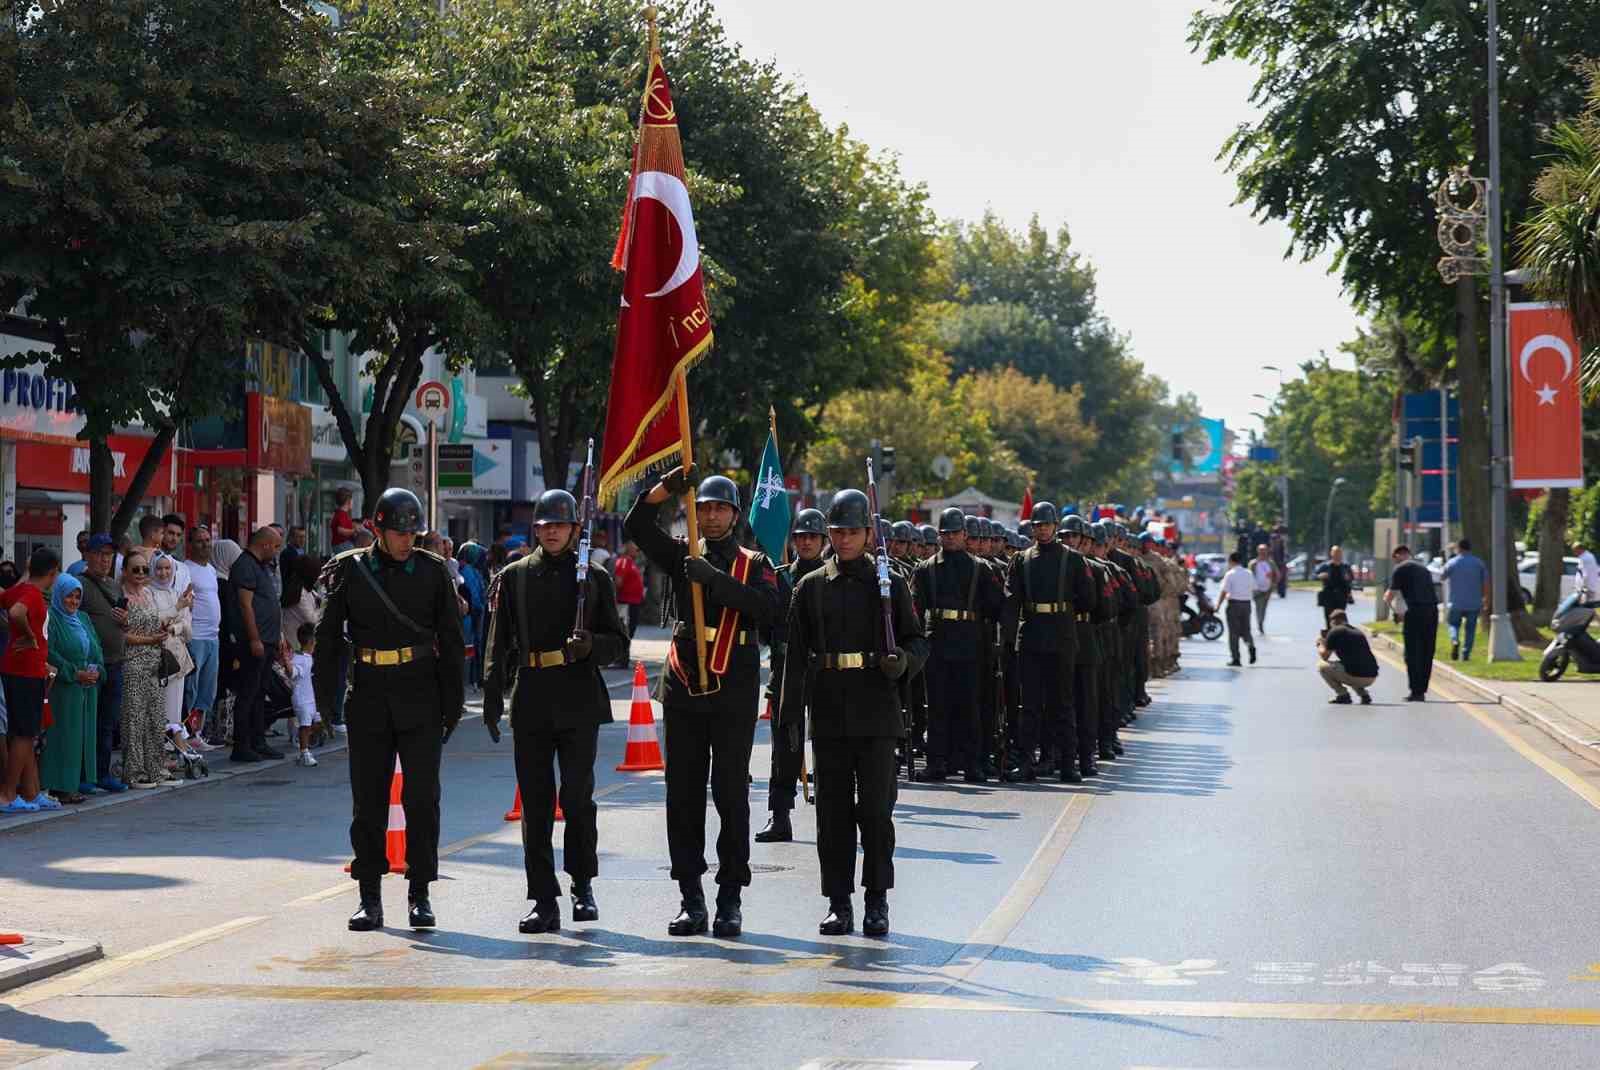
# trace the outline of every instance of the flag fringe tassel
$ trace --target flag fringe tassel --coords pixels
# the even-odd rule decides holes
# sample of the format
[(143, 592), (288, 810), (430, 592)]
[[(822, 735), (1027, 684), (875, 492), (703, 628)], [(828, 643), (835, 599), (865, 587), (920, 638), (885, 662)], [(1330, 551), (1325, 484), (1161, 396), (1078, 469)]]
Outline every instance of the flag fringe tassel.
[(677, 375), (685, 375), (706, 356), (714, 338), (713, 332), (709, 334), (677, 363), (663, 393), (640, 422), (617, 464), (602, 474), (596, 498), (603, 507), (611, 507), (622, 489), (656, 470), (670, 467), (669, 462), (682, 455), (682, 440), (650, 457), (631, 459), (646, 434), (663, 415), (675, 396)]

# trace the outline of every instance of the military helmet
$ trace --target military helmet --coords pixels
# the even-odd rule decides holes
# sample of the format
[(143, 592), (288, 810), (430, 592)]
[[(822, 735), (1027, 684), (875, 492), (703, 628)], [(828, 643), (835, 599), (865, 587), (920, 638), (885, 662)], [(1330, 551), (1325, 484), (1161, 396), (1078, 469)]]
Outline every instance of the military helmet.
[(872, 524), (872, 514), (867, 496), (858, 489), (844, 489), (835, 494), (830, 504), (827, 515), (828, 528), (870, 528)]
[(995, 538), (997, 534), (997, 526), (994, 521), (986, 517), (980, 517), (982, 533), (981, 537), (987, 539)]
[(973, 515), (964, 516), (964, 530), (968, 538), (981, 538), (983, 534), (982, 522), (980, 517)]
[(1139, 534), (1138, 539), (1141, 545), (1149, 545), (1156, 542), (1156, 536), (1152, 533), (1147, 531)]
[(1088, 533), (1093, 542), (1100, 544), (1105, 544), (1108, 540), (1109, 532), (1105, 521), (1097, 521), (1088, 525)]
[(1019, 521), (1017, 531), (1019, 535), (1025, 538), (1031, 538), (1033, 523), (1031, 520), (1024, 519)]
[(536, 502), (533, 515), (533, 523), (536, 527), (541, 525), (563, 523), (577, 523), (577, 504), (573, 495), (563, 489), (551, 489), (544, 492)]
[(373, 525), (380, 530), (402, 533), (424, 534), (427, 529), (421, 502), (413, 492), (403, 488), (393, 487), (388, 489), (379, 497), (373, 516)]
[(1062, 532), (1075, 536), (1081, 536), (1086, 534), (1086, 524), (1083, 518), (1075, 513), (1068, 513), (1061, 521), (1059, 526)]
[(814, 508), (805, 508), (798, 513), (793, 529), (793, 534), (801, 534), (826, 535), (827, 523), (823, 513), (819, 510)]
[(1033, 523), (1052, 524), (1058, 523), (1058, 514), (1055, 505), (1048, 501), (1041, 501), (1033, 505), (1030, 518)]
[(966, 517), (959, 507), (949, 507), (942, 511), (939, 518), (938, 533), (945, 533), (964, 532), (966, 528)]
[(889, 537), (891, 541), (916, 542), (921, 540), (916, 526), (908, 521), (903, 520), (895, 522), (891, 527)]
[(918, 530), (924, 545), (935, 546), (938, 544), (938, 531), (932, 524), (921, 524)]
[(738, 488), (731, 479), (720, 475), (712, 475), (701, 481), (697, 490), (696, 503), (718, 502), (725, 503), (737, 510), (740, 505)]

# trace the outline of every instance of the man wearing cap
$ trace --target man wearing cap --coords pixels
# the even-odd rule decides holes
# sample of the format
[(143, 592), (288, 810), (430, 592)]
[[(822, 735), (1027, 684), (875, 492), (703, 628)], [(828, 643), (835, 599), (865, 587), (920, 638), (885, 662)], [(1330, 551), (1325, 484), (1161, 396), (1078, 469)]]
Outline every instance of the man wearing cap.
[(321, 577), (329, 593), (317, 628), (312, 677), (318, 709), (334, 709), (335, 690), (343, 685), (347, 633), (351, 688), (345, 707), (353, 814), (350, 835), (355, 857), (349, 871), (360, 887), (360, 907), (347, 923), (351, 931), (372, 931), (383, 927), (381, 877), (390, 870), (386, 848), (391, 783), (397, 756), (403, 775), (402, 797), (407, 833), (408, 922), (416, 930), (436, 925), (428, 888), (437, 877), (440, 795), (439, 773), (442, 747), (460, 721), (465, 699), (465, 646), (455, 586), (442, 559), (415, 546), (425, 527), (421, 502), (410, 491), (391, 487), (378, 499), (373, 518), (379, 540), (368, 548), (348, 551), (329, 560)]
[[(678, 467), (637, 500), (624, 520), (624, 532), (670, 580), (675, 622), (661, 685), (666, 752), (667, 830), (672, 876), (679, 884), (682, 908), (667, 928), (671, 936), (705, 933), (708, 916), (704, 894), (706, 793), (707, 779), (719, 818), (715, 936), (734, 937), (742, 932), (742, 889), (750, 883), (749, 772), (760, 684), (760, 635), (777, 621), (782, 603), (774, 568), (765, 555), (738, 543), (739, 493), (732, 480), (714, 474), (699, 483), (694, 501), (701, 539), (698, 555), (691, 555), (686, 542), (668, 535), (661, 526), (661, 507), (669, 498), (689, 495), (695, 472)], [(705, 624), (705, 688), (699, 684), (701, 670), (691, 608), (694, 587), (701, 592)]]
[(867, 497), (860, 490), (846, 489), (835, 494), (826, 520), (835, 557), (800, 580), (790, 606), (787, 626), (788, 646), (781, 705), (775, 728), (793, 751), (802, 747), (800, 728), (808, 705), (816, 764), (817, 847), (821, 871), (821, 890), (830, 907), (818, 930), (827, 937), (849, 934), (854, 928), (853, 894), (859, 828), (864, 891), (863, 933), (874, 937), (889, 932), (888, 892), (894, 885), (894, 806), (897, 795), (896, 746), (904, 732), (897, 682), (926, 658), (927, 648), (907, 585), (899, 575), (890, 576), (889, 636), (880, 586), (868, 551), (873, 520)]
[(560, 930), (559, 887), (554, 867), (552, 836), (557, 785), (554, 766), (558, 762), (560, 806), (565, 816), (563, 866), (570, 879), (573, 921), (593, 921), (600, 918), (591, 883), (598, 871), (594, 767), (600, 726), (614, 720), (601, 666), (626, 660), (630, 640), (618, 612), (612, 580), (606, 570), (590, 565), (583, 580), (583, 620), (577, 620), (580, 585), (575, 551), (579, 529), (577, 502), (566, 490), (546, 490), (534, 505), (533, 526), (538, 545), (525, 557), (503, 569), (495, 578), (495, 605), (488, 622), (484, 667), (483, 718), (492, 739), (498, 743), (506, 693), (510, 692), (515, 765), (523, 812), (522, 830), (528, 899), (534, 904), (518, 925), (523, 934)]
[(927, 618), (930, 654), (926, 668), (929, 709), (927, 737), (927, 765), (919, 779), (936, 782), (946, 779), (954, 769), (963, 769), (969, 782), (983, 781), (982, 745), (978, 717), (979, 661), (984, 642), (982, 620), (998, 615), (1004, 608), (1004, 588), (989, 568), (966, 550), (969, 526), (975, 530), (977, 518), (966, 518), (958, 507), (948, 508), (941, 513), (938, 525), (941, 549), (918, 567), (913, 586), (915, 600)]
[[(827, 531), (826, 519), (819, 509), (805, 508), (797, 514), (791, 536), (796, 558), (777, 571), (785, 615), (771, 628), (769, 678), (766, 699), (775, 717), (780, 703), (787, 656), (787, 609), (794, 590), (801, 579), (824, 564), (822, 555)], [(791, 842), (793, 838), (791, 813), (795, 806), (796, 790), (801, 775), (802, 751), (785, 746), (774, 720), (768, 792), (769, 819), (765, 828), (754, 836), (756, 843)]]

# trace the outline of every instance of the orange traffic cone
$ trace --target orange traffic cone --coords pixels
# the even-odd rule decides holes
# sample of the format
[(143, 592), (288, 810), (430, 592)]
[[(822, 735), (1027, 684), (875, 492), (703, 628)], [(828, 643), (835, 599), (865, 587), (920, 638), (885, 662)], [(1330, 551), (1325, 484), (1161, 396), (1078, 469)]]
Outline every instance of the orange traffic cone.
[(559, 799), (559, 789), (557, 791), (554, 802), (554, 821), (564, 821), (564, 813), (561, 807)]
[[(406, 872), (406, 823), (402, 802), (403, 776), (400, 762), (397, 754), (391, 784), (388, 823), (386, 838), (386, 852), (391, 872), (402, 874)], [(345, 873), (352, 872), (352, 863), (343, 867)]]
[(648, 694), (646, 676), (642, 662), (636, 662), (632, 694), (632, 704), (624, 762), (617, 767), (617, 771), (648, 771), (665, 769), (655, 727), (652, 704)]
[(759, 720), (765, 720), (770, 721), (772, 718), (772, 701), (768, 697), (762, 712), (759, 717)]
[(520, 794), (520, 785), (515, 789), (514, 800), (511, 809), (506, 812), (504, 816), (505, 821), (510, 822), (519, 821), (523, 818), (522, 802)]
[(23, 943), (24, 939), (20, 933), (10, 932), (0, 932), (0, 945), (19, 945)]

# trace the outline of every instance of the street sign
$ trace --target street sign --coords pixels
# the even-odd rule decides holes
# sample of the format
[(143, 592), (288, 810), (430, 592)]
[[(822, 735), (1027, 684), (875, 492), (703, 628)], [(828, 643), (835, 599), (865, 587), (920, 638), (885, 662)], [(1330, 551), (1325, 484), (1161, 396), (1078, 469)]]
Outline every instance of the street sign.
[(449, 422), (451, 415), (451, 392), (449, 386), (439, 381), (435, 380), (422, 383), (417, 389), (415, 396), (416, 407), (422, 416), (439, 428), (444, 428)]
[(439, 444), (438, 449), (439, 470), (438, 475), (438, 484), (440, 488), (471, 488), (473, 484), (474, 464), (474, 447), (470, 444)]

